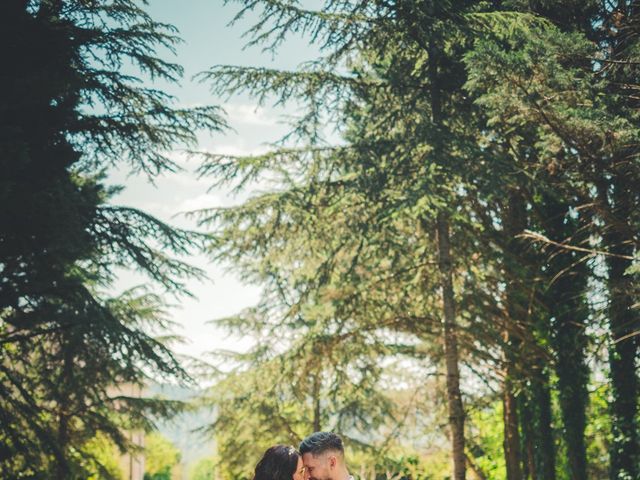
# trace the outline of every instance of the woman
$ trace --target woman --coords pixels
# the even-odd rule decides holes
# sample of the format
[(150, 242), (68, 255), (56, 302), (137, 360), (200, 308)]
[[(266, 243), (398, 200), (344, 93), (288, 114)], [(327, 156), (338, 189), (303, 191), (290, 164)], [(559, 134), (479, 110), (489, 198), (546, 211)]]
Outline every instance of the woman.
[(255, 474), (253, 480), (304, 480), (305, 476), (305, 470), (301, 456), (297, 450), (292, 446), (280, 445), (275, 445), (267, 450), (255, 468)]

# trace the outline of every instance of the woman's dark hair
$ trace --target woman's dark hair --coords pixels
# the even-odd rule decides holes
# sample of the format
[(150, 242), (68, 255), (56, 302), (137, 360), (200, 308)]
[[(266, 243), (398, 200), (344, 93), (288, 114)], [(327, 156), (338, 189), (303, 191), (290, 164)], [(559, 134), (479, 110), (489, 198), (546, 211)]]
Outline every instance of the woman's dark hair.
[(253, 480), (291, 480), (296, 471), (300, 454), (294, 447), (283, 445), (275, 445), (267, 450), (256, 466)]

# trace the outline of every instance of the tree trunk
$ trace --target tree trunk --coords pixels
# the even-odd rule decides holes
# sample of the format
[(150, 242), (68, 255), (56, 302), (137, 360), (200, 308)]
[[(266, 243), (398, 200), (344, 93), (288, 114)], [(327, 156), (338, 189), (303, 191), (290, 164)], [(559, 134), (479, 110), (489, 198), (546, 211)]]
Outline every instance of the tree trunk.
[[(588, 398), (587, 386), (589, 378), (589, 370), (586, 364), (585, 355), (587, 342), (585, 329), (588, 313), (585, 294), (588, 271), (584, 263), (576, 253), (560, 249), (551, 249), (549, 253), (548, 268), (547, 306), (551, 320), (552, 342), (556, 358), (556, 372), (558, 377), (559, 397), (571, 480), (587, 480), (586, 444), (584, 439)], [(545, 232), (548, 237), (560, 242), (579, 243), (580, 225), (569, 217), (569, 206), (548, 197), (545, 202)]]
[(503, 399), (503, 410), (504, 436), (503, 445), (506, 468), (507, 480), (522, 480), (521, 458), (520, 447), (520, 438), (518, 426), (518, 418), (516, 398), (512, 392), (513, 388), (512, 383), (509, 377), (511, 368), (507, 368), (507, 377), (504, 384)]
[(316, 371), (313, 378), (313, 432), (317, 432), (321, 431), (321, 414), (320, 393), (321, 379), (319, 371)]
[[(518, 408), (519, 414), (521, 437), (521, 450), (523, 458), (522, 469), (522, 473), (523, 479), (537, 480), (537, 472), (535, 462), (535, 434), (534, 432), (536, 420), (535, 415), (535, 410), (527, 397), (526, 392), (520, 396)], [(530, 390), (532, 385), (527, 384), (527, 390)]]
[[(443, 305), (443, 325), (444, 347), (447, 381), (447, 397), (453, 461), (453, 480), (466, 480), (466, 467), (464, 426), (465, 418), (460, 387), (460, 376), (458, 362), (458, 354), (455, 307), (450, 242), (450, 222), (448, 212), (441, 209), (436, 216), (438, 245), (439, 266)], [(429, 40), (427, 47), (429, 61), (428, 66), (428, 75), (430, 86), (431, 119), (435, 129), (442, 130), (443, 122), (443, 116), (442, 107), (443, 103), (439, 69), (442, 52), (442, 46), (437, 37), (433, 36)], [(434, 145), (434, 159), (442, 161), (445, 156), (445, 149), (440, 141), (436, 141)], [(431, 17), (435, 14), (434, 5), (429, 6)]]
[(68, 412), (70, 410), (69, 399), (73, 395), (74, 381), (73, 383), (74, 362), (74, 358), (72, 342), (64, 334), (60, 343), (60, 354), (62, 363), (61, 376), (58, 380), (59, 388), (57, 402), (57, 436), (58, 448), (63, 452), (63, 456), (57, 460), (55, 468), (55, 480), (68, 480), (70, 476), (70, 472), (67, 457), (69, 453), (70, 433), (69, 427), (71, 419)]
[(531, 471), (531, 476), (532, 480), (555, 480), (556, 476), (555, 469), (555, 464), (556, 454), (552, 426), (552, 414), (551, 399), (549, 383), (549, 375), (547, 370), (543, 365), (539, 365), (530, 387), (530, 407), (533, 412), (532, 428), (533, 464)]
[[(610, 404), (612, 429), (611, 460), (611, 480), (640, 479), (640, 440), (638, 432), (638, 398), (639, 394), (638, 373), (636, 366), (640, 326), (640, 315), (633, 307), (633, 279), (625, 273), (633, 262), (622, 257), (632, 257), (638, 251), (634, 249), (634, 228), (627, 232), (625, 226), (631, 225), (637, 212), (638, 188), (635, 182), (633, 162), (637, 160), (637, 145), (632, 142), (627, 148), (620, 151), (612, 158), (604, 158), (599, 173), (598, 200), (609, 214), (604, 220), (605, 228), (602, 236), (605, 249), (614, 256), (606, 256), (608, 275), (608, 311), (611, 339), (609, 354), (611, 393), (612, 399)], [(616, 9), (621, 25), (612, 41), (611, 58), (617, 60), (630, 60), (632, 42), (637, 34), (637, 26), (640, 19), (640, 6), (637, 1), (617, 0)], [(628, 69), (618, 69), (610, 74), (610, 90), (613, 98), (620, 98), (620, 106), (638, 106), (636, 102), (623, 85), (635, 82), (636, 76)]]
[(555, 447), (552, 426), (552, 417), (549, 378), (544, 362), (540, 360), (532, 362), (526, 386), (519, 399), (519, 419), (521, 427), (522, 437), (521, 443), (524, 460), (523, 478), (534, 480), (555, 480)]
[(66, 458), (68, 443), (68, 433), (69, 419), (63, 411), (61, 411), (58, 416), (57, 421), (58, 424), (57, 439), (60, 449), (65, 453), (64, 457), (57, 459), (55, 466), (55, 480), (67, 480), (69, 476), (69, 470)]
[[(612, 397), (611, 408), (613, 438), (611, 448), (611, 480), (640, 478), (638, 463), (640, 459), (637, 417), (638, 411), (637, 403), (639, 394), (636, 361), (638, 350), (638, 338), (636, 334), (640, 328), (638, 313), (632, 307), (634, 301), (631, 295), (633, 287), (631, 277), (624, 274), (631, 265), (631, 260), (610, 255), (607, 259), (609, 302), (608, 312), (612, 342), (609, 349), (609, 355)], [(628, 199), (629, 187), (623, 179), (621, 174), (614, 178), (612, 197), (612, 208), (614, 215), (622, 220), (628, 218), (630, 214)], [(617, 231), (615, 225), (608, 225), (603, 237), (609, 253), (628, 257), (633, 255), (633, 245)]]
[(449, 422), (450, 426), (453, 458), (454, 480), (464, 480), (466, 471), (464, 428), (465, 415), (463, 408), (460, 386), (460, 376), (458, 364), (458, 354), (454, 297), (452, 275), (452, 264), (450, 254), (449, 221), (446, 213), (440, 212), (437, 217), (438, 250), (442, 292), (444, 321), (444, 348), (446, 368), (446, 376)]
[(503, 443), (507, 480), (523, 480), (521, 442), (520, 436), (518, 414), (519, 403), (515, 393), (517, 383), (524, 384), (519, 378), (518, 367), (521, 357), (522, 340), (511, 333), (521, 329), (526, 321), (528, 293), (524, 290), (530, 288), (526, 281), (526, 267), (522, 254), (522, 242), (516, 237), (526, 228), (527, 220), (524, 199), (518, 191), (514, 190), (508, 195), (508, 203), (505, 207), (505, 215), (503, 221), (506, 240), (506, 249), (504, 259), (504, 265), (507, 282), (505, 296), (510, 325), (504, 332), (504, 359), (505, 379), (503, 387), (503, 410), (504, 432)]
[[(537, 285), (542, 258), (531, 248), (530, 244), (518, 237), (529, 227), (531, 221), (527, 209), (526, 199), (520, 191), (514, 188), (509, 194), (503, 222), (507, 244), (505, 249), (504, 264), (506, 275), (506, 305), (513, 333), (508, 329), (504, 332), (505, 340), (504, 356), (506, 377), (503, 396), (504, 418), (504, 453), (508, 480), (518, 480), (522, 478), (555, 480), (555, 449), (552, 426), (552, 413), (547, 360), (538, 346), (548, 338), (551, 326), (547, 312), (542, 307), (542, 291)], [(520, 331), (532, 333), (521, 339)]]

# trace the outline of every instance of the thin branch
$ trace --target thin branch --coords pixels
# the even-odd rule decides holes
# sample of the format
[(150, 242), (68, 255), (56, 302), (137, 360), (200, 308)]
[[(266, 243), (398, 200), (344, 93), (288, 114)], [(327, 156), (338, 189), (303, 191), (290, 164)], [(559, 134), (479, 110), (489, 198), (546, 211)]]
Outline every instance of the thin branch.
[(580, 247), (554, 241), (539, 233), (526, 230), (521, 234), (518, 237), (530, 239), (543, 243), (567, 250), (587, 253), (593, 255), (601, 255), (634, 261), (636, 259), (632, 256), (611, 253), (605, 251)]

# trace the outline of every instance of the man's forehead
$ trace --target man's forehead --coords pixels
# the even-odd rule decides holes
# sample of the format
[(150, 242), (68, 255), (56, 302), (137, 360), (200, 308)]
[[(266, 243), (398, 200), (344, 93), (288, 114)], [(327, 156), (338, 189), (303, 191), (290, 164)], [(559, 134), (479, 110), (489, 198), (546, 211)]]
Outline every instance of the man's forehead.
[(316, 454), (314, 454), (310, 452), (307, 452), (302, 455), (303, 461), (303, 462), (308, 463), (315, 463), (319, 461), (324, 460), (327, 455), (328, 452), (324, 452)]

